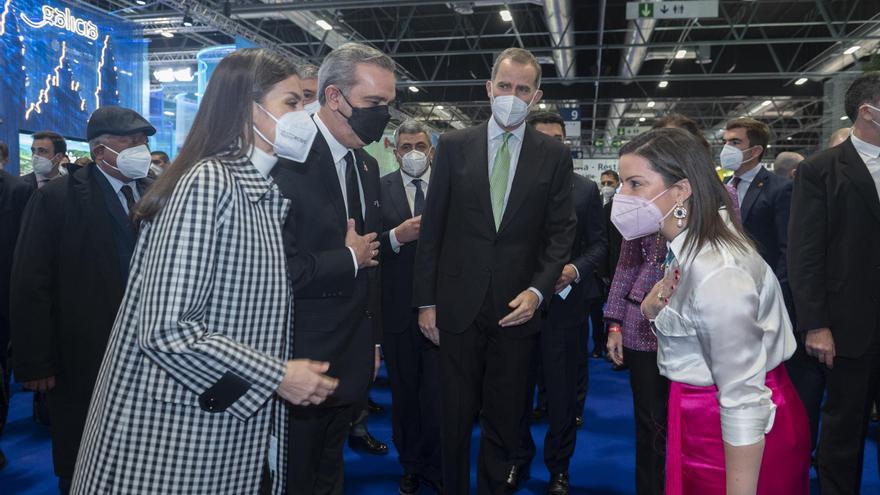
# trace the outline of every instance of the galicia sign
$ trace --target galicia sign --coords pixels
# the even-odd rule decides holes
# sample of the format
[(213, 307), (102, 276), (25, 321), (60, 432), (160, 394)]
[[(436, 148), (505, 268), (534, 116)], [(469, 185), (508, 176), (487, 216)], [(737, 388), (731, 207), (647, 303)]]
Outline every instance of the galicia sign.
[(27, 17), (23, 11), (20, 15), (21, 19), (30, 27), (38, 29), (48, 26), (52, 26), (69, 31), (80, 36), (93, 40), (98, 40), (98, 26), (92, 22), (77, 18), (73, 15), (68, 7), (63, 10), (47, 5), (43, 5), (41, 10), (43, 18), (37, 23)]

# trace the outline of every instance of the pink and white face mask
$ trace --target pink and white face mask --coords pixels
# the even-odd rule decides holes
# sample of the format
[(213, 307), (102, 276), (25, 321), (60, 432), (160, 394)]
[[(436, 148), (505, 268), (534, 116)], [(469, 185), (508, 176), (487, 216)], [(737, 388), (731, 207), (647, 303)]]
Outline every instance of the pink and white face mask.
[(660, 230), (662, 223), (672, 210), (664, 215), (653, 202), (658, 198), (670, 190), (668, 188), (650, 200), (637, 196), (620, 193), (614, 195), (611, 214), (611, 220), (624, 239), (628, 241), (656, 233)]

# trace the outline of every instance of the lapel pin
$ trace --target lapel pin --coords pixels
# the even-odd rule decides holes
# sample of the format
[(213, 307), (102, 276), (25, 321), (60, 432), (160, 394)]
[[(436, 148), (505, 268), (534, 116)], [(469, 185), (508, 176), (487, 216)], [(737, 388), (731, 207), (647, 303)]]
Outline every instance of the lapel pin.
[(377, 200), (376, 199), (373, 203), (374, 206), (378, 208), (380, 207), (380, 202)]
[(756, 185), (760, 188), (764, 186), (764, 182), (760, 182)]

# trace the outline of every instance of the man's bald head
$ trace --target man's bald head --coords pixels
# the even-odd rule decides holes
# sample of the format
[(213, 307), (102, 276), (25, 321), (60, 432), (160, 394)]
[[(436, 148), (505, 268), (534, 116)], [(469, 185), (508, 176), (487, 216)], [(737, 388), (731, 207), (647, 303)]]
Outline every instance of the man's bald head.
[(776, 174), (784, 177), (793, 179), (796, 172), (796, 168), (800, 162), (801, 162), (806, 158), (802, 155), (794, 152), (781, 152), (776, 157), (774, 164), (774, 171)]

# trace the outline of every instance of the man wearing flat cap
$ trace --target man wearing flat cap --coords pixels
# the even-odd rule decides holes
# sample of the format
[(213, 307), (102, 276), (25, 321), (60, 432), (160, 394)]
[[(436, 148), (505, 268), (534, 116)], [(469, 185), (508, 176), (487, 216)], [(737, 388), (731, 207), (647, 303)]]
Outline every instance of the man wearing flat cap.
[(157, 131), (138, 112), (109, 105), (98, 109), (88, 118), (87, 133), (93, 162), (72, 174), (51, 182), (34, 193), (25, 210), (13, 262), (10, 292), (10, 325), (14, 350), (13, 365), (15, 378), (31, 390), (48, 391), (54, 466), (61, 494), (68, 493), (90, 399), (112, 326), (125, 289), (130, 261), (137, 234), (128, 214), (144, 191), (145, 181), (151, 162), (146, 139)]

